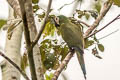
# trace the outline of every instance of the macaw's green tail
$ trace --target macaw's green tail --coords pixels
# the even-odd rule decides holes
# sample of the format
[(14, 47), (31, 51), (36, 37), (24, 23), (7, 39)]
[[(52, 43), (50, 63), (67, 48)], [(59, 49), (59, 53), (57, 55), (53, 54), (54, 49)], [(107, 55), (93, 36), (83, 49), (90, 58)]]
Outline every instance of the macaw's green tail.
[(84, 75), (85, 80), (86, 78), (86, 70), (84, 60), (83, 53), (81, 53), (77, 51), (76, 50), (78, 60), (81, 67), (82, 71)]

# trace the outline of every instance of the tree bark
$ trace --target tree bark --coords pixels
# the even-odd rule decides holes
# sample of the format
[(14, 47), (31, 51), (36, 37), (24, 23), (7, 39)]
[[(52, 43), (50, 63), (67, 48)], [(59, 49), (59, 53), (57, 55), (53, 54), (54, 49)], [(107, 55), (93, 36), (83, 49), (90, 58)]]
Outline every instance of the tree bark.
[[(21, 59), (20, 51), (21, 45), (22, 31), (24, 30), (22, 28), (23, 24), (21, 23), (18, 25), (17, 25), (14, 31), (10, 40), (7, 38), (6, 39), (5, 51), (5, 55), (8, 57), (20, 67)], [(2, 75), (2, 80), (20, 80), (20, 75), (19, 71), (8, 62), (5, 60), (4, 60), (2, 65), (1, 63)], [(10, 6), (9, 9), (9, 15), (8, 20), (12, 19), (16, 19), (14, 17), (14, 12), (12, 8)]]
[[(37, 77), (38, 80), (44, 80), (44, 75), (42, 69), (43, 71), (42, 67), (41, 54), (40, 53), (38, 44), (34, 46), (36, 47), (33, 48), (33, 53), (35, 66)], [(37, 30), (35, 24), (33, 16), (33, 9), (31, 8), (31, 4), (29, 8), (30, 9), (29, 14), (30, 12), (30, 16), (33, 17), (29, 19), (32, 24), (30, 28), (30, 34), (31, 40), (33, 40), (37, 34)], [(18, 0), (7, 0), (8, 2), (12, 7), (15, 11), (15, 13), (21, 17), (20, 7), (18, 3)]]
[[(29, 24), (28, 22), (30, 34), (30, 39), (32, 42), (37, 34), (37, 31), (34, 18), (33, 14), (32, 1), (31, 0), (27, 0), (26, 6), (27, 5), (28, 6), (26, 10), (27, 12), (26, 14), (28, 19)], [(35, 67), (36, 70), (37, 80), (44, 80), (43, 68), (42, 65), (41, 56), (39, 48), (39, 46), (37, 43), (33, 48), (33, 55)]]

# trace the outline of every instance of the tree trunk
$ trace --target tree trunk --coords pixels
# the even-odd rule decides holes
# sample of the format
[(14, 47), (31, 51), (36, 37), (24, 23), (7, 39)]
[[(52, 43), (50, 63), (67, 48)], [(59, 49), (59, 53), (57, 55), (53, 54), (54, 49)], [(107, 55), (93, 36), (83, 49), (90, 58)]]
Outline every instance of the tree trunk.
[[(44, 80), (44, 75), (42, 70), (42, 61), (41, 61), (41, 54), (40, 55), (39, 46), (38, 45), (35, 45), (34, 49), (33, 49), (33, 56), (34, 56), (35, 69), (36, 69), (37, 78), (38, 80)], [(31, 5), (33, 4), (29, 5), (30, 7), (28, 7), (29, 8), (29, 14), (30, 14), (31, 18), (29, 19), (31, 23), (30, 25), (32, 26), (30, 27), (30, 36), (32, 41), (35, 37), (37, 35), (37, 30), (36, 31), (35, 22), (34, 23), (33, 10)], [(7, 0), (9, 4), (11, 5), (17, 15), (21, 16), (20, 7), (18, 3), (18, 0)], [(30, 0), (30, 3), (31, 3), (31, 0)], [(32, 25), (31, 25), (32, 24)]]
[[(44, 80), (43, 68), (41, 58), (41, 56), (38, 44), (36, 44), (33, 48), (33, 55), (35, 66), (37, 78), (37, 80)], [(33, 14), (32, 1), (33, 0), (28, 0), (27, 6), (28, 4), (29, 8), (28, 6), (27, 11), (29, 13), (25, 13), (27, 14), (28, 21), (29, 23), (28, 22), (29, 28), (31, 41), (33, 41), (38, 33), (37, 32), (37, 31), (34, 18)]]
[[(44, 75), (43, 71), (42, 64), (40, 51), (39, 46), (40, 45), (36, 44), (33, 49), (33, 53), (34, 59), (35, 63), (34, 61), (36, 70), (37, 78), (39, 80), (44, 80), (44, 76), (43, 73)], [(35, 33), (32, 33), (31, 31), (31, 35), (32, 41), (35, 37)]]
[[(22, 31), (24, 30), (22, 28), (23, 24), (21, 23), (18, 25), (17, 25), (13, 32), (12, 36), (10, 40), (7, 38), (6, 39), (5, 51), (5, 55), (8, 57), (20, 67), (21, 59), (20, 51), (21, 45)], [(13, 67), (10, 63), (5, 60), (4, 59), (2, 66), (1, 64), (2, 74), (2, 80), (20, 80), (20, 74), (18, 70)], [(14, 12), (12, 8), (10, 6), (9, 9), (9, 15), (8, 20), (12, 19), (16, 19), (14, 17)]]

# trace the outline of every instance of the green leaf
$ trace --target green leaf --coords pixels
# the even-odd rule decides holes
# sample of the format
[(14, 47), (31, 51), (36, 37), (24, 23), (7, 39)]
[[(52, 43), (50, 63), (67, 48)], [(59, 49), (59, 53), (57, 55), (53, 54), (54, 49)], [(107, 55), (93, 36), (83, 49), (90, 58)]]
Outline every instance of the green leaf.
[(33, 5), (34, 4), (36, 4), (40, 1), (38, 0), (32, 0)]
[(56, 59), (54, 54), (50, 53), (49, 53), (47, 54), (46, 55), (46, 59), (43, 63), (46, 69), (53, 68), (54, 67), (54, 63)]
[(85, 15), (85, 12), (80, 10), (76, 10), (77, 14), (78, 14), (78, 18), (80, 18)]
[(53, 73), (50, 73), (50, 75), (45, 74), (45, 76), (46, 80), (51, 80), (53, 76)]
[(50, 80), (49, 76), (46, 74), (45, 75), (46, 80)]
[(55, 28), (55, 26), (49, 22), (48, 22), (45, 27), (44, 32), (43, 30), (44, 35), (43, 38), (44, 38), (50, 35), (50, 36), (54, 36)]
[(100, 13), (101, 7), (101, 0), (98, 0), (97, 3), (94, 4), (94, 9), (97, 10), (98, 13)]
[(36, 12), (39, 8), (39, 6), (38, 5), (34, 5), (33, 8), (34, 12)]
[(115, 6), (116, 4), (119, 8), (120, 6), (120, 0), (113, 0)]
[(52, 79), (53, 75), (53, 73), (50, 73), (49, 77)]
[(93, 39), (98, 43), (99, 43), (99, 41), (96, 37), (95, 34)]
[(43, 19), (45, 16), (45, 12), (43, 12), (43, 13), (38, 15), (38, 19), (39, 18)]
[(84, 11), (78, 10), (76, 10), (77, 13), (83, 15), (84, 13)]
[(28, 65), (28, 61), (27, 54), (25, 52), (23, 56), (22, 55), (21, 64), (21, 68), (24, 72), (25, 70)]
[(69, 49), (67, 45), (65, 45), (61, 52), (62, 57), (61, 60), (62, 62), (68, 53)]
[(81, 15), (78, 15), (78, 18), (80, 18), (84, 15), (79, 14)]
[(91, 40), (86, 39), (85, 42), (85, 48), (87, 48), (93, 45), (95, 43), (93, 42), (95, 41)]
[(90, 17), (90, 15), (86, 13), (85, 16), (85, 17), (88, 21)]
[(2, 19), (0, 21), (0, 30), (4, 24), (6, 24), (7, 21)]
[(55, 70), (59, 68), (58, 67), (60, 66), (59, 60), (57, 58), (56, 61), (54, 63), (54, 67), (51, 69)]
[(102, 44), (98, 44), (98, 49), (102, 52), (104, 52), (104, 46)]

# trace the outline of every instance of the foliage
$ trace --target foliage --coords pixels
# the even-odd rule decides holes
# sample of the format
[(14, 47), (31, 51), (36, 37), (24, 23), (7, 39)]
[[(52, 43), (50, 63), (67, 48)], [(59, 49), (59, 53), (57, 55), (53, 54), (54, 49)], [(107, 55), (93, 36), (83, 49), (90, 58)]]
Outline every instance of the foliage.
[(86, 10), (80, 11), (82, 10), (76, 10), (76, 14), (78, 15), (78, 18), (86, 17), (84, 18), (87, 20), (91, 19), (89, 18), (92, 17), (95, 19), (96, 19), (98, 15), (98, 12), (94, 10)]
[(101, 9), (102, 5), (101, 7), (102, 1), (101, 0), (97, 0), (96, 3), (93, 4), (93, 9), (97, 11), (99, 14)]
[(38, 0), (32, 0), (33, 5), (34, 4), (36, 4), (40, 1)]
[(46, 39), (42, 41), (40, 45), (40, 51), (42, 58), (42, 60), (45, 70), (44, 72), (46, 72), (46, 70), (54, 70), (58, 68), (60, 63), (61, 63), (61, 62), (65, 57), (67, 55), (68, 49), (67, 45), (63, 42), (59, 44), (58, 45), (58, 40), (54, 39), (56, 40), (48, 39)]
[(98, 48), (102, 53), (104, 50), (104, 46), (102, 44), (98, 44)]
[(51, 72), (50, 75), (45, 74), (45, 76), (46, 80), (51, 80), (53, 76), (53, 74)]
[(6, 25), (6, 20), (0, 19), (0, 30), (5, 23)]
[[(44, 68), (44, 74), (47, 71), (56, 70), (59, 66), (61, 62), (65, 57), (67, 54), (69, 50), (69, 49), (65, 42), (60, 42), (59, 40), (55, 39), (52, 38), (56, 35), (57, 32), (57, 37), (60, 37), (61, 36), (59, 31), (57, 31), (52, 20), (52, 17), (54, 17), (54, 15), (49, 15), (49, 17), (42, 35), (43, 36), (42, 40), (43, 39), (41, 43), (40, 41), (40, 52), (42, 57), (42, 61)], [(99, 0), (94, 4), (93, 5), (93, 10), (78, 10), (77, 8), (75, 15), (74, 13), (74, 17), (76, 14), (78, 18), (81, 19), (83, 17), (84, 19), (85, 17), (87, 21), (88, 20), (92, 18), (96, 19), (96, 18), (100, 12), (101, 8), (101, 0)], [(91, 46), (95, 46), (95, 47), (91, 49), (93, 53), (93, 56), (94, 54), (97, 58), (96, 54), (98, 54), (98, 51), (102, 52), (104, 51), (104, 47), (100, 42), (99, 44), (99, 40), (95, 37), (91, 39), (85, 39), (85, 49), (87, 49)], [(38, 18), (38, 21), (42, 23), (41, 21), (44, 19), (45, 15), (45, 10), (41, 8), (40, 7), (38, 4), (38, 0), (32, 0), (33, 2), (33, 9), (35, 14)], [(73, 17), (73, 19), (76, 19), (72, 22), (78, 25), (82, 25), (75, 22), (78, 20)], [(46, 75), (46, 79), (50, 80), (49, 75)], [(38, 14), (37, 11), (39, 10), (43, 11), (42, 12)], [(99, 56), (98, 58), (100, 58)], [(51, 10), (52, 12), (52, 9)], [(84, 26), (83, 27), (84, 29)]]
[(102, 52), (104, 52), (104, 47), (99, 41), (94, 34), (94, 38), (93, 36), (91, 40), (89, 39), (85, 39), (85, 50), (87, 47), (87, 49), (91, 46), (95, 46), (90, 50), (92, 50), (92, 54), (97, 57), (101, 59), (101, 57), (99, 55), (99, 51)]
[(78, 15), (78, 18), (82, 18), (84, 15), (87, 20), (88, 20), (90, 16), (87, 12), (86, 14), (86, 11), (76, 10), (76, 14)]
[[(59, 66), (61, 62), (65, 57), (67, 54), (69, 50), (69, 49), (65, 42), (60, 42), (58, 38), (58, 40), (56, 39), (51, 38), (54, 37), (56, 33), (56, 30), (58, 35), (56, 36), (58, 37), (62, 36), (60, 34), (60, 32), (58, 32), (50, 19), (49, 20), (47, 23), (43, 32), (43, 40), (40, 44), (40, 51), (42, 58), (42, 60), (44, 68), (44, 73), (47, 71), (56, 70)], [(99, 51), (102, 52), (104, 51), (104, 47), (95, 36), (94, 37), (89, 39), (90, 38), (86, 39), (85, 40), (85, 49), (87, 49), (91, 46), (96, 46), (90, 50), (92, 50), (92, 54), (96, 56), (98, 58), (102, 59), (99, 55)], [(81, 24), (77, 24), (77, 23), (75, 24), (79, 25)], [(72, 22), (74, 23), (76, 22)], [(49, 35), (49, 39), (48, 37)]]
[(119, 8), (120, 6), (120, 0), (113, 0), (115, 6), (116, 4)]
[(33, 5), (33, 11), (36, 12), (39, 8), (38, 4), (34, 4), (36, 5)]
[[(51, 72), (49, 76), (48, 74), (47, 76), (46, 71), (56, 70), (59, 66), (63, 60), (66, 56), (69, 50), (69, 49), (66, 43), (61, 41), (60, 43), (60, 40), (56, 38), (56, 39), (53, 38), (57, 32), (57, 37), (60, 37), (61, 36), (59, 31), (57, 31), (54, 25), (51, 20), (54, 15), (49, 15), (48, 21), (47, 22), (45, 26), (45, 28), (42, 34), (43, 37), (41, 42), (40, 43), (40, 47), (39, 47), (42, 59), (42, 61), (44, 69), (45, 76), (46, 80), (51, 80), (51, 79), (53, 75)], [(80, 19), (85, 18), (86, 20), (90, 20), (91, 18), (96, 19), (100, 13), (101, 9), (103, 3), (102, 0), (96, 0), (95, 3), (91, 3), (92, 5), (92, 9), (90, 10), (83, 10), (77, 9), (73, 17), (71, 17), (75, 19), (75, 21), (72, 22), (76, 24), (78, 25), (82, 25), (80, 23), (76, 23), (76, 20)], [(89, 49), (91, 50), (93, 55), (98, 58), (101, 59), (103, 58), (99, 55), (100, 52), (104, 52), (105, 49), (102, 43), (100, 43), (99, 38), (98, 40), (95, 34), (94, 36), (93, 36), (89, 38), (85, 39), (85, 48), (86, 50)], [(41, 8), (38, 4), (39, 0), (32, 0), (34, 13), (38, 18), (38, 22), (41, 22), (42, 24), (42, 21), (45, 17), (45, 10)], [(24, 55), (22, 58), (21, 65), (21, 69), (22, 67), (23, 71), (28, 64), (27, 61), (27, 57)], [(120, 1), (118, 0), (113, 0), (115, 6), (116, 5), (120, 7)], [(37, 11), (38, 11), (41, 10), (42, 12), (38, 14)], [(77, 14), (77, 19), (75, 17)], [(51, 10), (52, 12), (52, 9)], [(84, 29), (84, 26), (83, 27)], [(84, 34), (84, 31), (83, 32)]]
[(43, 30), (44, 35), (43, 36), (44, 38), (50, 35), (51, 37), (54, 36), (55, 28), (55, 26), (49, 22), (48, 22), (45, 27), (44, 32)]
[(21, 68), (24, 72), (25, 70), (25, 69), (28, 65), (28, 61), (27, 54), (25, 52), (21, 58)]

